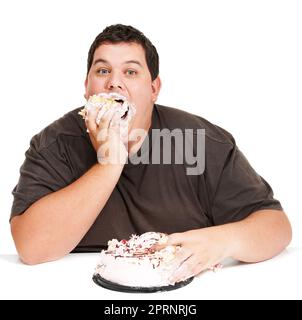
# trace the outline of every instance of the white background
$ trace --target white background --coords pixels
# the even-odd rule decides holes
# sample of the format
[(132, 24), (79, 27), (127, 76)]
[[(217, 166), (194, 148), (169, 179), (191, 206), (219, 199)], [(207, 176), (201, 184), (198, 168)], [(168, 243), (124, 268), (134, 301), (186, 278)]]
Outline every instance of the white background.
[(302, 235), (301, 208), (301, 165), (302, 161), (301, 146), (302, 68), (302, 1), (255, 0), (251, 1), (162, 1), (118, 1), (67, 0), (37, 1), (32, 0), (22, 1), (11, 0), (0, 3), (0, 33), (1, 45), (0, 58), (1, 149), (0, 166), (1, 170), (0, 189), (0, 254), (15, 253), (8, 222), (12, 200), (11, 191), (17, 182), (21, 165), (31, 137), (60, 116), (84, 103), (84, 87), (87, 53), (94, 38), (108, 25), (116, 23), (130, 24), (144, 32), (157, 48), (160, 56), (160, 74), (163, 85), (158, 103), (180, 108), (199, 115), (224, 128), (233, 134), (239, 146), (257, 172), (269, 182), (275, 191), (275, 195), (282, 203), (293, 225), (294, 236), (291, 246), (301, 246)]

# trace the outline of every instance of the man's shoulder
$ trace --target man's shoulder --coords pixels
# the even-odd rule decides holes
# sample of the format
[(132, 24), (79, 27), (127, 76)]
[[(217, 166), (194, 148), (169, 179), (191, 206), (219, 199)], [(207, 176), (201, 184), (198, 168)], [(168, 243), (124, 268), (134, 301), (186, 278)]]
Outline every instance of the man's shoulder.
[(40, 150), (44, 148), (47, 148), (54, 143), (58, 141), (58, 139), (63, 140), (69, 138), (67, 137), (74, 138), (84, 138), (86, 134), (85, 125), (83, 121), (78, 113), (81, 109), (81, 107), (68, 112), (60, 118), (56, 120), (50, 124), (32, 138), (31, 142), (31, 146), (35, 147), (36, 150)]
[(229, 132), (222, 128), (214, 124), (200, 116), (193, 114), (183, 110), (171, 107), (156, 104), (155, 107), (159, 117), (161, 128), (167, 128), (171, 130), (176, 128), (185, 129), (191, 129), (195, 130), (200, 129), (204, 129), (206, 137), (211, 140), (220, 143), (224, 143), (234, 145), (234, 138)]

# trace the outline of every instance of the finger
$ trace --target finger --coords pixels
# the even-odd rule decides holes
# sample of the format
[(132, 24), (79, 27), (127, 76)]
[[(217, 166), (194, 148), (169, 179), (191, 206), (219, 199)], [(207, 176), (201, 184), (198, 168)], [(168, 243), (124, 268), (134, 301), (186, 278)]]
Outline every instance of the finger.
[(105, 113), (109, 110), (111, 109), (108, 109), (104, 106), (100, 108), (96, 118), (96, 122), (99, 126), (99, 124)]
[(189, 258), (192, 256), (192, 252), (189, 249), (178, 247), (179, 248), (176, 252), (174, 260), (174, 263), (177, 267), (178, 268)]
[(134, 113), (132, 108), (129, 108), (125, 118), (122, 120), (124, 121), (128, 123), (129, 123), (133, 120), (135, 113)]
[(87, 117), (86, 115), (85, 123), (87, 128), (90, 132), (94, 132), (97, 128), (97, 125), (95, 121), (97, 115), (99, 110), (99, 108), (94, 108), (96, 109), (92, 109), (87, 112)]
[(173, 280), (173, 276), (176, 271), (192, 256), (192, 253), (188, 250), (180, 249), (176, 254), (174, 258), (168, 263), (170, 264), (169, 268), (172, 274), (171, 278), (174, 285), (175, 281)]
[(127, 125), (129, 128), (129, 130), (132, 126), (134, 122), (135, 116), (135, 114), (128, 113), (127, 116), (123, 121), (126, 123), (127, 123)]
[(108, 129), (110, 125), (110, 123), (116, 111), (116, 109), (115, 108), (111, 108), (105, 112), (100, 120), (99, 128), (100, 127), (102, 129)]
[(118, 128), (122, 126), (120, 115), (120, 112), (117, 110), (116, 110), (110, 122), (110, 127), (113, 128)]
[(167, 246), (173, 245), (174, 246), (182, 246), (185, 240), (185, 238), (184, 233), (174, 233), (169, 235), (166, 242), (162, 244), (157, 244), (154, 246), (154, 250), (160, 250), (166, 247)]
[(203, 270), (202, 267), (201, 263), (197, 260), (196, 261), (196, 256), (192, 255), (191, 255), (184, 261), (180, 265), (172, 275), (169, 279), (169, 282), (173, 283), (177, 283), (178, 282), (183, 281), (193, 276), (194, 276)]
[(192, 255), (192, 256), (182, 263), (172, 276), (170, 280), (171, 282), (175, 283), (180, 281), (184, 281), (190, 277), (199, 275), (202, 271), (209, 270), (216, 271), (221, 268), (223, 266), (219, 263), (215, 265), (211, 262), (207, 260), (201, 261), (198, 259), (196, 255)]

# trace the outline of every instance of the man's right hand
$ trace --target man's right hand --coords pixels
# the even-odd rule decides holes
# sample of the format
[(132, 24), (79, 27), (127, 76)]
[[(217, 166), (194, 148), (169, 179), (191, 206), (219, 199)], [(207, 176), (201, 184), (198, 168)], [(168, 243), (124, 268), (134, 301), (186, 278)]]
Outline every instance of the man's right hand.
[(114, 107), (105, 112), (101, 118), (99, 124), (97, 124), (96, 119), (98, 115), (100, 109), (98, 107), (97, 109), (89, 111), (88, 115), (85, 121), (89, 134), (92, 144), (97, 154), (98, 162), (102, 164), (124, 164), (126, 160), (128, 155), (127, 146), (127, 137), (122, 137), (121, 132), (126, 130), (121, 127), (120, 115)]

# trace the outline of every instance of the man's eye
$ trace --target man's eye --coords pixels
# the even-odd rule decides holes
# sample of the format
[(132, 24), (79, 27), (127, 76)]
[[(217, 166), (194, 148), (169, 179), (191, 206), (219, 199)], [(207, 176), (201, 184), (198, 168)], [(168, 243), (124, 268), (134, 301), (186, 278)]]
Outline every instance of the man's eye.
[(98, 74), (105, 75), (109, 73), (110, 72), (106, 69), (99, 69), (97, 72)]
[(131, 69), (127, 70), (127, 75), (131, 75), (132, 76), (137, 74), (137, 72), (133, 70), (129, 70)]

